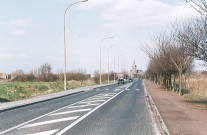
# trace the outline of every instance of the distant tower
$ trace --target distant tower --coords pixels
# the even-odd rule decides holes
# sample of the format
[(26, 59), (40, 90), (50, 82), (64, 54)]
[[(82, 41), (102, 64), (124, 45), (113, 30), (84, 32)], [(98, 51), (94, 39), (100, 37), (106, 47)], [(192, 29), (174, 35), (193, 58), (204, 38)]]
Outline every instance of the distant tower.
[(137, 76), (137, 66), (135, 60), (134, 61), (134, 62), (132, 66), (132, 69), (130, 71), (130, 76), (134, 78)]
[(135, 62), (135, 59), (134, 62), (132, 66), (132, 73), (135, 74), (136, 74), (137, 70), (137, 66)]

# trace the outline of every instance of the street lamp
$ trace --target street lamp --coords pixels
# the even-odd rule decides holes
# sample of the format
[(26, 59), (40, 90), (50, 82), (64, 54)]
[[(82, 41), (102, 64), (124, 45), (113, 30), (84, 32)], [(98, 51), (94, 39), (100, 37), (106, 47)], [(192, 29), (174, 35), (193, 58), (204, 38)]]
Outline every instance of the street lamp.
[(110, 47), (111, 49), (114, 45), (115, 46), (119, 44), (114, 44), (108, 47), (108, 84), (109, 82), (109, 53)]
[(71, 6), (81, 2), (86, 2), (89, 0), (83, 0), (73, 3), (67, 7), (64, 13), (64, 90), (66, 90), (66, 37), (65, 24), (65, 18), (67, 11)]
[(100, 72), (99, 70), (100, 74), (100, 85), (102, 83), (101, 78), (101, 65), (102, 67), (101, 60), (101, 52), (102, 42), (107, 39), (112, 38), (114, 37), (112, 35), (111, 37), (107, 37), (103, 39), (102, 40), (100, 43)]

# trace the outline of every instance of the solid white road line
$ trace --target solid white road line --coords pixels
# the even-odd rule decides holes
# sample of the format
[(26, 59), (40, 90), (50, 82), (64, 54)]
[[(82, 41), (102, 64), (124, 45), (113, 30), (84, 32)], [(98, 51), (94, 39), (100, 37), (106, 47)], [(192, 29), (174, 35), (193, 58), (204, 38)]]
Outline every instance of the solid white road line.
[(101, 104), (99, 103), (93, 104), (87, 103), (89, 104), (75, 106), (70, 106), (66, 108), (80, 108), (90, 106), (96, 106)]
[(111, 97), (101, 97), (97, 98), (90, 98), (86, 101), (91, 100), (98, 100), (105, 99), (109, 99)]
[(55, 135), (61, 135), (68, 131), (70, 129), (81, 121), (95, 111), (110, 101), (124, 91), (122, 89), (122, 91), (115, 95), (111, 98), (102, 104), (96, 107), (92, 110), (78, 119), (78, 120), (75, 121), (67, 127), (62, 130)]
[(85, 109), (82, 109), (69, 111), (62, 112), (56, 113), (50, 115), (48, 116), (53, 116), (60, 115), (73, 113), (78, 112), (82, 112), (89, 111), (93, 108), (89, 108)]
[[(80, 101), (79, 101), (70, 105), (66, 106), (63, 107), (48, 113), (40, 116), (31, 120), (25, 122), (16, 126), (10, 128), (1, 132), (0, 131), (0, 135), (1, 135), (10, 131), (18, 128), (29, 123), (44, 117), (56, 112), (66, 108), (72, 106), (81, 102), (82, 101), (87, 100), (85, 99)], [(103, 93), (99, 93), (101, 94), (105, 93), (104, 91)], [(95, 96), (97, 96), (96, 94)], [(93, 95), (92, 97), (94, 97)]]
[(51, 135), (58, 131), (60, 129), (55, 129), (57, 130), (53, 130), (41, 132), (32, 134), (26, 134), (29, 135)]
[(140, 91), (140, 89), (136, 89), (136, 91)]
[(38, 126), (48, 124), (60, 122), (65, 121), (74, 120), (80, 117), (78, 116), (74, 116), (76, 117), (71, 117), (59, 119), (52, 120), (41, 122), (30, 124), (24, 126), (17, 129), (19, 129), (26, 128)]
[[(107, 98), (111, 98), (111, 96), (98, 96), (89, 98), (88, 99), (95, 98), (104, 98), (102, 97)], [(87, 100), (87, 99), (86, 99), (86, 100)]]
[(110, 89), (106, 89), (104, 90), (108, 90)]
[(90, 103), (103, 102), (107, 100), (94, 100), (92, 101), (84, 101), (79, 103)]

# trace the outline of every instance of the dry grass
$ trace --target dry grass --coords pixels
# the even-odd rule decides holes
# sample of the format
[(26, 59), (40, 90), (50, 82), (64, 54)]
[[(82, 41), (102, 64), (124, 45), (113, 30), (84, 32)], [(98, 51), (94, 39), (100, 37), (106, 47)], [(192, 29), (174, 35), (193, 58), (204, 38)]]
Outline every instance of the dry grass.
[[(24, 83), (16, 82), (1, 82), (0, 85), (0, 102), (5, 102), (18, 100), (27, 98), (40, 95), (48, 94), (57, 92), (65, 90), (64, 89), (64, 84), (61, 80), (61, 82), (22, 82)], [(89, 80), (87, 81), (76, 81), (72, 80), (67, 82), (67, 89), (71, 89), (81, 87), (93, 85), (95, 84), (94, 82)]]
[(205, 98), (207, 98), (207, 74), (199, 74), (195, 76), (190, 76), (185, 78), (184, 81), (184, 88), (189, 90), (191, 94), (192, 94)]

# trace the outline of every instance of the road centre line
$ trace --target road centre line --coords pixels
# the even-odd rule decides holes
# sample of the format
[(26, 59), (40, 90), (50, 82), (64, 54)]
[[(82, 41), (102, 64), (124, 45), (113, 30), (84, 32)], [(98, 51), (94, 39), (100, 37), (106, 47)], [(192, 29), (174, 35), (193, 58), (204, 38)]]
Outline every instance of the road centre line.
[(79, 116), (76, 116), (72, 117), (64, 118), (52, 120), (41, 122), (30, 124), (23, 126), (17, 129), (19, 129), (26, 128), (38, 126), (43, 125), (54, 123), (61, 122), (65, 121), (74, 120), (78, 118), (79, 118)]
[(51, 135), (58, 131), (60, 129), (55, 129), (57, 130), (53, 130), (41, 132), (32, 134), (26, 134), (29, 135)]
[(93, 108), (89, 108), (85, 109), (81, 109), (77, 110), (67, 111), (56, 113), (50, 115), (48, 116), (53, 116), (60, 115), (73, 113), (78, 112), (82, 112), (89, 111)]
[[(40, 116), (31, 120), (30, 120), (18, 125), (8, 129), (1, 132), (0, 131), (0, 135), (1, 135), (10, 131), (18, 128), (24, 125), (26, 125), (26, 124), (34, 121), (44, 117), (56, 112), (66, 108), (72, 106), (81, 102), (82, 101), (87, 100), (85, 99), (80, 101), (79, 101), (70, 105), (66, 106), (63, 107), (53, 111)], [(105, 93), (104, 91), (103, 93)], [(101, 92), (100, 94), (102, 94)], [(96, 96), (95, 94), (94, 96)]]
[(56, 134), (57, 135), (61, 135), (68, 131), (70, 129), (81, 121), (95, 111), (110, 101), (124, 91), (122, 89), (122, 91), (115, 95), (111, 98), (102, 104), (96, 107), (92, 110), (81, 117), (65, 128)]

